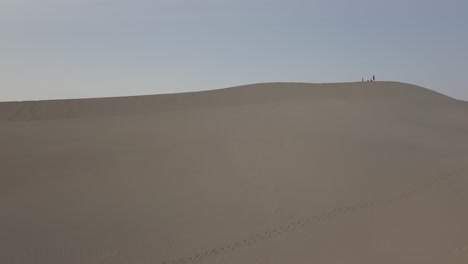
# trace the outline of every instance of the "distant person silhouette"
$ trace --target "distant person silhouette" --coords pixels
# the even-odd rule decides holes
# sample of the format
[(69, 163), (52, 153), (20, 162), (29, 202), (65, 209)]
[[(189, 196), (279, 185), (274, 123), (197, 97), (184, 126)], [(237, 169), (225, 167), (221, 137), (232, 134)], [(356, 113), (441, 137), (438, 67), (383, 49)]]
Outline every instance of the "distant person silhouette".
[(373, 75), (373, 81), (375, 81), (375, 75)]

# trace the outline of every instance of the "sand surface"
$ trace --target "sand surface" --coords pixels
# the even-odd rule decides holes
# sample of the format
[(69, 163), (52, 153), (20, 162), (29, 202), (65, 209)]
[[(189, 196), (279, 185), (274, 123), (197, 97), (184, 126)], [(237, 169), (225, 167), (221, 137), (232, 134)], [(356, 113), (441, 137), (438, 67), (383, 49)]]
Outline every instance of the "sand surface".
[(244, 263), (396, 264), (468, 263), (468, 104), (420, 87), (396, 82), (325, 84), (278, 83), (260, 84), (197, 93), (114, 98), (0, 103), (0, 263), (89, 264), (112, 263), (121, 264)]

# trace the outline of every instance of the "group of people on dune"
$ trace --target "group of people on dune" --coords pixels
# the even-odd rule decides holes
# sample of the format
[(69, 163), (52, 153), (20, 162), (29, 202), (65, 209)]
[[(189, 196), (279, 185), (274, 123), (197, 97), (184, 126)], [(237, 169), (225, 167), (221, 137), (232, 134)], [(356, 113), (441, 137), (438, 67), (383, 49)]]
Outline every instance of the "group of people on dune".
[[(371, 79), (367, 79), (367, 82), (371, 82), (375, 81), (375, 75), (373, 75)], [(362, 77), (362, 82), (364, 82), (364, 77)]]

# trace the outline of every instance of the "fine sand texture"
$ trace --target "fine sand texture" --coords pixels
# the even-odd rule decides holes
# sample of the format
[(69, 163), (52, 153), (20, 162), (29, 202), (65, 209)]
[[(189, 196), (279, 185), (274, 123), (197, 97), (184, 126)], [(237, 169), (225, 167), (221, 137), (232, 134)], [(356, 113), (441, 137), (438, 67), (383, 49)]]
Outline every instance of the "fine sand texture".
[(163, 95), (110, 98), (0, 103), (0, 264), (168, 264), (199, 263), (220, 264), (249, 263), (386, 264), (404, 263), (415, 264), (468, 263), (468, 104), (418, 86), (394, 82), (359, 82), (334, 84), (275, 83), (249, 85), (211, 91)]

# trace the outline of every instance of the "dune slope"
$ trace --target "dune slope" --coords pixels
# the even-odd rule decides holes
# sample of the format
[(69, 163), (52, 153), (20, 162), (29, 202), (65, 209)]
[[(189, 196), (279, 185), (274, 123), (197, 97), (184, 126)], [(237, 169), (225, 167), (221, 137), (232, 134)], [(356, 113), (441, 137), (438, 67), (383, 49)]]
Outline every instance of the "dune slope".
[(468, 250), (468, 104), (417, 86), (393, 82), (329, 84), (277, 83), (249, 85), (212, 91), (164, 95), (110, 98), (0, 103), (0, 263), (172, 263), (370, 263), (467, 263)]

